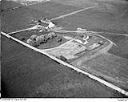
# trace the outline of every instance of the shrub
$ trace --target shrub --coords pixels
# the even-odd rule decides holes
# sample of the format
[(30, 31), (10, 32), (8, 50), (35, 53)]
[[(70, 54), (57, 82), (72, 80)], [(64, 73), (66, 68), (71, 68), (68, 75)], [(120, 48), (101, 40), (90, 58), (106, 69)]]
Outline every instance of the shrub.
[(30, 38), (31, 40), (36, 41), (37, 35), (32, 35)]
[(28, 38), (27, 43), (32, 46), (36, 46), (36, 42), (32, 41), (34, 40), (29, 39)]
[(19, 39), (22, 41), (26, 40), (25, 39), (25, 37), (20, 37)]
[(57, 42), (61, 42), (62, 40), (62, 38), (58, 37), (57, 40)]

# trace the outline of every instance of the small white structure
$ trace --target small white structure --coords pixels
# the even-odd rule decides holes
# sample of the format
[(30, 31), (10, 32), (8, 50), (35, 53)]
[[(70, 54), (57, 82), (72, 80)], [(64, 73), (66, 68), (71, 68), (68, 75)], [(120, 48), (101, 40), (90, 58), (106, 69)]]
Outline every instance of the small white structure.
[(83, 40), (85, 41), (84, 44), (87, 44), (89, 42), (87, 41), (89, 38), (88, 34), (86, 37), (84, 34)]
[(89, 50), (92, 50), (100, 46), (100, 44), (96, 43), (92, 44), (94, 45), (89, 46)]
[(55, 23), (54, 25), (51, 21), (48, 26), (48, 28), (54, 28), (55, 27)]
[(51, 29), (55, 27), (55, 23), (54, 25), (50, 20), (48, 23), (48, 26), (44, 28), (48, 29)]
[(77, 31), (88, 31), (86, 29), (78, 28), (77, 27)]

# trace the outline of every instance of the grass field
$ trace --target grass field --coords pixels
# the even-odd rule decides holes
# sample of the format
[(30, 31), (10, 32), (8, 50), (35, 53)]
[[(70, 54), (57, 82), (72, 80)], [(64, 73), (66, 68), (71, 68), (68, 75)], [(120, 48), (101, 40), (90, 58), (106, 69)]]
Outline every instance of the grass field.
[(62, 25), (67, 29), (76, 29), (78, 27), (87, 28), (88, 30), (103, 31), (111, 32), (122, 33), (127, 33), (128, 31), (127, 29), (128, 25), (128, 20), (126, 17), (125, 20), (122, 16), (122, 18), (118, 18), (116, 14), (108, 12), (109, 11), (103, 11), (98, 8), (102, 8), (101, 7), (97, 7), (97, 8), (90, 9), (85, 11), (83, 11), (74, 15), (69, 16), (64, 18), (65, 19), (58, 19), (58, 22), (57, 20), (55, 21), (59, 23), (58, 24)]
[(59, 3), (54, 2), (50, 1), (52, 2), (41, 3), (34, 5), (32, 5), (28, 6), (28, 8), (42, 12), (44, 12), (44, 11), (50, 15), (46, 16), (48, 15), (43, 15), (45, 16), (49, 19), (59, 16), (65, 14), (72, 12), (81, 8), (82, 7), (76, 7), (68, 5), (64, 5)]
[(11, 1), (2, 0), (1, 3), (2, 4), (1, 7), (2, 10), (8, 10), (13, 8), (16, 7), (23, 6), (21, 4)]
[(30, 27), (32, 25), (28, 25), (31, 24), (33, 18), (34, 19), (38, 17), (41, 17), (43, 15), (48, 15), (48, 14), (44, 12), (43, 14), (36, 10), (33, 10), (26, 7), (22, 7), (24, 8), (19, 8), (12, 11), (7, 12), (3, 12), (2, 15), (2, 19), (1, 17), (2, 21), (2, 31), (6, 32), (10, 32), (14, 31), (19, 30)]
[[(103, 78), (104, 79), (109, 81), (120, 87), (121, 87), (126, 90), (128, 90), (128, 86), (127, 88), (128, 82), (128, 77), (127, 72), (128, 74), (128, 67), (127, 69), (128, 64), (128, 60), (111, 54), (101, 54), (94, 58), (85, 62), (82, 62), (80, 66), (82, 67), (80, 69), (87, 71), (93, 74)], [(80, 61), (79, 59), (78, 63)]]
[(102, 33), (99, 35), (102, 35), (107, 38), (114, 42), (117, 46), (113, 46), (109, 51), (111, 53), (118, 56), (128, 59), (128, 37), (123, 35), (110, 34), (106, 33)]

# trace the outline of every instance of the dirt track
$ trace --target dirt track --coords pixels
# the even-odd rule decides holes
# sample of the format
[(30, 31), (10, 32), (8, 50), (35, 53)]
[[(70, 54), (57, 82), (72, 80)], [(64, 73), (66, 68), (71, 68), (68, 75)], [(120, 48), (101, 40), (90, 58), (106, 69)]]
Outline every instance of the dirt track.
[(70, 13), (59, 16), (51, 19), (49, 20), (55, 20), (66, 17), (73, 15), (86, 10), (91, 9), (97, 7), (95, 6), (97, 5), (85, 8), (75, 11), (74, 11)]

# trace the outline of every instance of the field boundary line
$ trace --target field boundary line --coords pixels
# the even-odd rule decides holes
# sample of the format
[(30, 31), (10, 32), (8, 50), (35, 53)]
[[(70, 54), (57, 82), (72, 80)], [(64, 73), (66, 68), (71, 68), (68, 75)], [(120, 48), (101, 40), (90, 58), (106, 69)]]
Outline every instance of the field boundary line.
[(3, 32), (1, 32), (2, 35), (8, 38), (13, 40), (14, 41), (19, 43), (26, 47), (31, 49), (39, 53), (43, 54), (47, 56), (53, 60), (59, 62), (59, 63), (68, 67), (75, 70), (76, 71), (86, 75), (87, 76), (92, 79), (97, 81), (98, 82), (99, 82), (110, 88), (119, 92), (127, 96), (128, 96), (128, 92), (123, 89), (119, 88), (118, 86), (114, 85), (113, 84), (106, 81), (102, 79), (101, 79), (98, 77), (89, 73), (77, 68), (78, 67), (75, 67), (59, 59), (58, 59), (55, 57), (49, 54), (42, 50), (40, 50), (34, 47), (29, 45), (30, 44), (26, 44), (26, 43), (19, 40)]
[(83, 11), (93, 8), (97, 7), (97, 5), (93, 6), (92, 6), (85, 8), (84, 8), (74, 11), (70, 13), (64, 14), (57, 17), (52, 18), (49, 20), (55, 20), (63, 18), (71, 15), (76, 14)]

